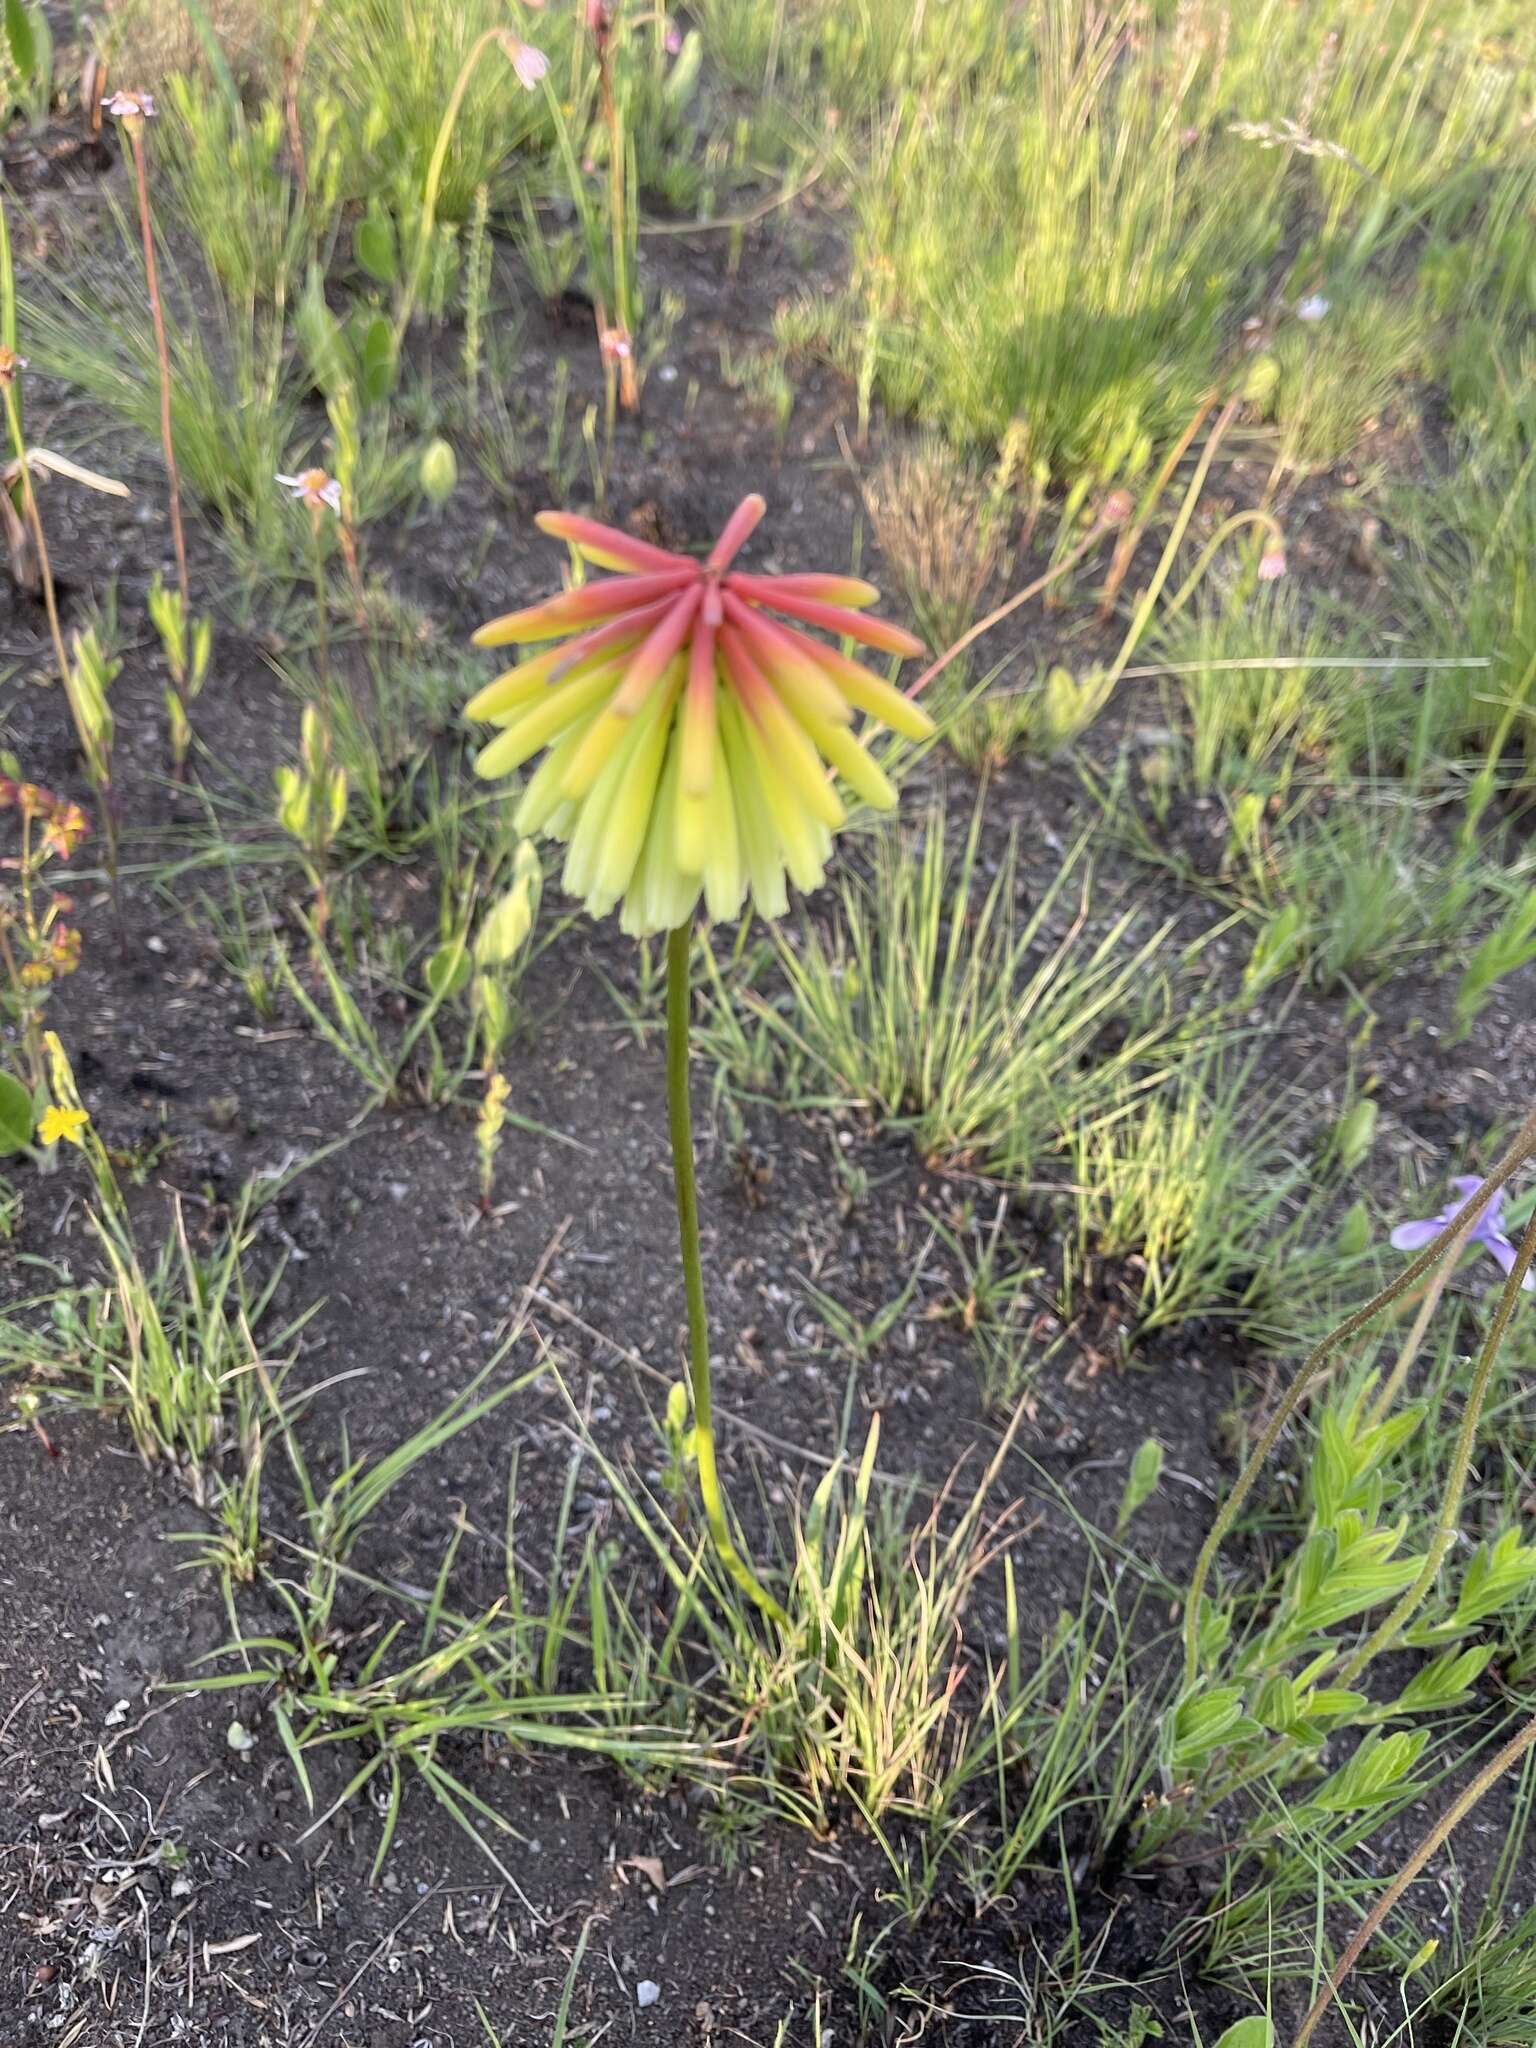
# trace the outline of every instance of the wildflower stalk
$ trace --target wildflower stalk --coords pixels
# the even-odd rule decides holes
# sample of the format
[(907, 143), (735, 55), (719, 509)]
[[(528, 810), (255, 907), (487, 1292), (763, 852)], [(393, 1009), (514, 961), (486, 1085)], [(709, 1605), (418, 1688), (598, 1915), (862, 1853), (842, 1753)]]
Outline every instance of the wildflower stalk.
[(1404, 1893), (1459, 1825), (1495, 1785), (1536, 1743), (1536, 1718), (1532, 1719), (1507, 1743), (1472, 1780), (1420, 1842), (1352, 1938), (1307, 2013), (1294, 2040), (1293, 2048), (1305, 2048), (1337, 1995), (1341, 1985)]
[(1251, 508), (1228, 517), (1220, 524), (1205, 544), (1192, 569), (1163, 611), (1163, 619), (1167, 620), (1179, 612), (1197, 587), (1219, 548), (1234, 534), (1246, 526), (1259, 525), (1268, 530), (1278, 550), (1283, 553), (1284, 534), (1278, 522), (1269, 512), (1256, 508)]
[[(1194, 1567), (1186, 1600), (1184, 1678), (1186, 1692), (1198, 1676), (1200, 1619), (1206, 1587), (1214, 1561), (1277, 1441), (1299, 1407), (1309, 1385), (1330, 1356), (1435, 1267), (1459, 1241), (1466, 1226), (1464, 1216), (1455, 1216), (1392, 1283), (1325, 1337), (1303, 1361), (1270, 1418), (1221, 1507)], [(1536, 1150), (1536, 1113), (1532, 1112), (1468, 1206), (1478, 1216), (1488, 1200)]]
[(453, 135), (468, 87), (484, 51), (493, 43), (500, 46), (527, 91), (537, 84), (547, 66), (541, 54), (519, 41), (507, 28), (499, 26), (485, 30), (471, 46), (452, 88), (438, 131), (423, 188), (421, 217), (411, 267), (395, 318), (392, 332), (393, 350), (397, 354), (414, 312), (429, 257), (443, 175)]
[(772, 1621), (787, 1629), (789, 1617), (763, 1586), (735, 1547), (719, 1477), (713, 1424), (707, 1312), (701, 1259), (689, 1089), (689, 1058), (691, 925), (673, 928), (667, 938), (667, 1072), (669, 1119), (676, 1202), (689, 1323), (689, 1365), (700, 1492), (717, 1554), (735, 1582)]
[(14, 359), (0, 366), (0, 390), (3, 394), (8, 430), (18, 470), (24, 510), (36, 551), (43, 598), (57, 664), (78, 730), (82, 730), (79, 711), (73, 691), (73, 673), (63, 638), (50, 559), (37, 503), (16, 388), (19, 361)]
[(166, 326), (160, 290), (149, 199), (142, 116), (125, 118), (122, 124), (127, 131), (134, 162), (140, 227), (145, 261), (146, 287), (151, 309), (159, 365), (161, 439), (167, 475), (169, 513), (179, 589), (184, 617), (191, 618), (190, 586), (180, 500), (179, 477), (174, 445), (171, 399), (171, 370)]
[(321, 697), (329, 721), (330, 678), (328, 607), (324, 543), (322, 536), (323, 508), (311, 506), (311, 566), (315, 597), (316, 623), (316, 658)]
[(1536, 1217), (1534, 1213), (1524, 1232), (1479, 1355), (1455, 1443), (1441, 1516), (1418, 1576), (1378, 1627), (1342, 1668), (1336, 1683), (1347, 1689), (1378, 1655), (1393, 1644), (1433, 1587), (1447, 1554), (1458, 1535), (1460, 1508), (1492, 1372), (1519, 1293), (1536, 1251)]
[(1112, 617), (1118, 594), (1152, 514), (1215, 402), (1214, 394), (1202, 399), (1184, 432), (1169, 451), (1135, 515), (1127, 525), (1117, 545), (1100, 599), (1099, 618), (1106, 625)]

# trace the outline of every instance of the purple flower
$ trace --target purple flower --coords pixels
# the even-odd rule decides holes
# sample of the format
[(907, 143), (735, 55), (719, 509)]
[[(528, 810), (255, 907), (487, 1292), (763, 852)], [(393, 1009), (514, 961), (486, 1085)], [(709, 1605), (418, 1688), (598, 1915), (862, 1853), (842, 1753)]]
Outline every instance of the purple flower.
[[(1410, 1251), (1422, 1248), (1463, 1212), (1483, 1184), (1477, 1176), (1457, 1176), (1450, 1183), (1459, 1198), (1434, 1218), (1404, 1223), (1392, 1231), (1389, 1242), (1396, 1250)], [(1515, 1247), (1503, 1228), (1504, 1193), (1501, 1188), (1490, 1196), (1465, 1242), (1483, 1245), (1507, 1275), (1512, 1271), (1516, 1255)], [(1527, 1269), (1522, 1282), (1523, 1291), (1536, 1291), (1536, 1270)]]

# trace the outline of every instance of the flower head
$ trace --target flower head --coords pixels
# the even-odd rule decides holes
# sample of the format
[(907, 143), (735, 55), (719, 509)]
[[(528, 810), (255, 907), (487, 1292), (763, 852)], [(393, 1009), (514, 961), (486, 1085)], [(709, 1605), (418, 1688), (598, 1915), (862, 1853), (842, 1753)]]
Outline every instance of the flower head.
[(1301, 299), (1296, 308), (1296, 317), (1305, 323), (1314, 324), (1323, 320), (1331, 309), (1331, 302), (1320, 294), (1313, 294)]
[(549, 70), (549, 58), (538, 47), (514, 39), (507, 44), (507, 52), (515, 75), (524, 89), (531, 92), (537, 89)]
[(77, 804), (69, 800), (55, 799), (47, 815), (42, 840), (49, 851), (67, 861), (89, 831), (89, 821), (83, 809)]
[[(1422, 1248), (1464, 1211), (1483, 1183), (1477, 1176), (1457, 1176), (1451, 1182), (1458, 1199), (1433, 1218), (1404, 1223), (1393, 1230), (1389, 1240), (1394, 1249), (1410, 1251)], [(1515, 1247), (1503, 1228), (1504, 1193), (1500, 1188), (1489, 1197), (1470, 1231), (1466, 1243), (1483, 1245), (1507, 1275), (1512, 1271), (1516, 1256)], [(1524, 1291), (1536, 1291), (1536, 1271), (1527, 1270), (1522, 1282)]]
[(1287, 556), (1283, 546), (1275, 542), (1263, 552), (1258, 563), (1257, 575), (1259, 580), (1265, 582), (1276, 581), (1287, 573)]
[(28, 361), (9, 346), (0, 346), (0, 385), (10, 385), (19, 373), (27, 369)]
[(313, 467), (293, 476), (278, 474), (275, 480), (289, 491), (292, 497), (318, 516), (324, 509), (339, 514), (341, 507), (341, 484), (321, 468)]
[(141, 122), (145, 119), (155, 118), (157, 109), (151, 93), (119, 89), (101, 101), (104, 110), (116, 119), (128, 122)]
[(504, 728), (478, 756), (479, 773), (497, 778), (545, 752), (516, 809), (516, 828), (568, 843), (562, 886), (601, 916), (623, 901), (623, 928), (638, 935), (681, 926), (702, 896), (711, 918), (733, 918), (749, 892), (764, 917), (787, 910), (786, 877), (805, 892), (819, 885), (845, 811), (833, 775), (876, 809), (893, 807), (897, 792), (851, 728), (856, 710), (915, 740), (934, 731), (927, 714), (883, 678), (803, 629), (809, 625), (899, 656), (922, 651), (912, 634), (861, 612), (879, 593), (857, 578), (820, 574), (753, 576), (730, 566), (766, 508), (755, 494), (742, 501), (702, 563), (575, 515), (545, 511), (536, 522), (595, 566), (619, 572), (490, 622), (474, 636), (480, 646), (554, 641), (479, 691), (467, 711)]
[(37, 1135), (41, 1145), (50, 1146), (62, 1140), (78, 1146), (83, 1145), (83, 1132), (89, 1120), (84, 1108), (50, 1105), (44, 1112), (38, 1124)]

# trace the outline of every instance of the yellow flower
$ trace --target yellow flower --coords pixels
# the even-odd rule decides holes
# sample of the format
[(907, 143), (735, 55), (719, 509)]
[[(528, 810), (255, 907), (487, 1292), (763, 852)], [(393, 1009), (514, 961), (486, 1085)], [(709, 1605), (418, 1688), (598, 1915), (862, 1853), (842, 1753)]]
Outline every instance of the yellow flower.
[(42, 1145), (50, 1146), (62, 1140), (78, 1146), (83, 1145), (83, 1133), (89, 1121), (86, 1111), (81, 1108), (50, 1105), (41, 1118), (38, 1127), (38, 1136)]

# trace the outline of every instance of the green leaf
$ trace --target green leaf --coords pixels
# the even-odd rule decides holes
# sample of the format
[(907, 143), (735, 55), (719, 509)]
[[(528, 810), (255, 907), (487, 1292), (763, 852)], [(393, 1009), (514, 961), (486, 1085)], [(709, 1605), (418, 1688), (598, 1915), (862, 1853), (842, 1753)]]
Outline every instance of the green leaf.
[(30, 1091), (12, 1075), (0, 1071), (0, 1156), (8, 1156), (29, 1146), (34, 1126), (33, 1101)]
[(358, 347), (360, 367), (360, 390), (365, 404), (377, 404), (388, 398), (394, 387), (396, 376), (396, 360), (393, 334), (389, 322), (382, 313), (372, 318), (364, 329)]
[(360, 267), (378, 282), (389, 285), (395, 281), (398, 269), (397, 249), (393, 222), (378, 201), (374, 200), (357, 225), (354, 236), (354, 251)]
[(30, 84), (35, 76), (38, 58), (36, 35), (33, 19), (23, 0), (4, 0), (4, 29), (12, 62), (23, 81)]
[(1490, 1644), (1465, 1650), (1450, 1649), (1415, 1674), (1394, 1704), (1393, 1711), (1412, 1713), (1440, 1709), (1456, 1704), (1464, 1698), (1493, 1657), (1495, 1645)]
[(472, 965), (468, 949), (460, 937), (445, 943), (430, 956), (425, 966), (425, 979), (428, 990), (434, 998), (447, 999), (459, 993), (469, 981)]
[(1162, 1444), (1154, 1437), (1148, 1437), (1139, 1447), (1133, 1457), (1124, 1490), (1117, 1520), (1117, 1531), (1123, 1531), (1135, 1514), (1157, 1488), (1162, 1471), (1164, 1454)]
[(1265, 2015), (1256, 2015), (1236, 2023), (1225, 2031), (1214, 2048), (1275, 2048), (1276, 2037), (1272, 2022)]

